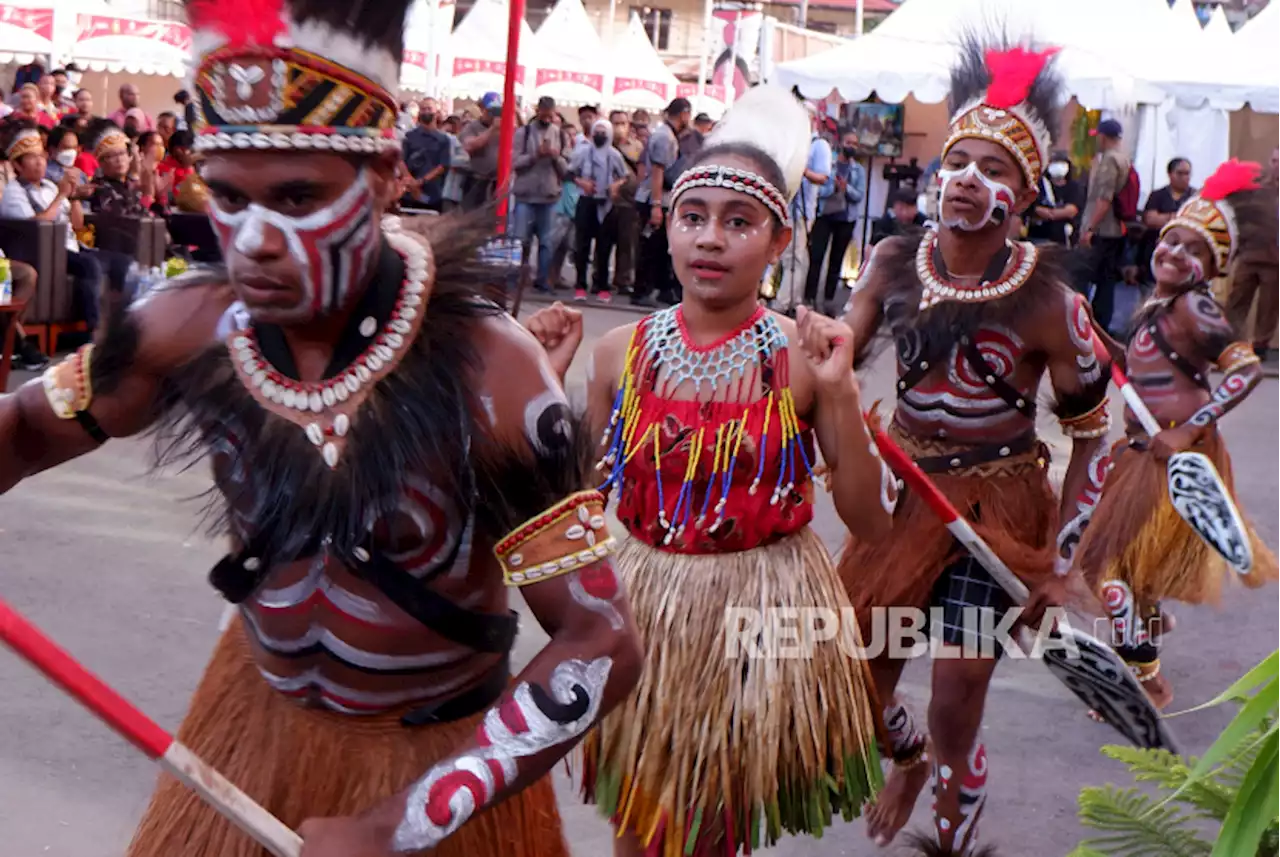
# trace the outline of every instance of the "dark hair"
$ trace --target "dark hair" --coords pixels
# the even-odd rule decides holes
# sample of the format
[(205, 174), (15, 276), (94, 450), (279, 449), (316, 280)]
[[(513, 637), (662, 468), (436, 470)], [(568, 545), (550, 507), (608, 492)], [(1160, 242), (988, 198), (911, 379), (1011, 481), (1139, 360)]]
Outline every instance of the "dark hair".
[(289, 0), (285, 5), (296, 24), (302, 25), (312, 21), (329, 25), (334, 29), (362, 41), (368, 45), (384, 48), (398, 58), (404, 53), (404, 37), (406, 14), (413, 0), (346, 0), (342, 3), (331, 0)]
[(750, 161), (760, 176), (775, 187), (786, 196), (788, 192), (785, 177), (781, 168), (771, 156), (762, 149), (749, 143), (737, 142), (731, 142), (712, 145), (702, 149), (690, 161), (688, 168), (694, 167), (723, 156), (735, 156)]
[(679, 97), (672, 100), (668, 105), (665, 111), (666, 116), (671, 117), (676, 117), (686, 112), (690, 112), (692, 108), (691, 104), (687, 98)]
[(915, 208), (917, 204), (917, 195), (914, 191), (904, 188), (899, 188), (889, 195), (888, 202), (888, 206), (891, 208), (899, 203), (909, 205)]
[(184, 129), (178, 129), (170, 138), (168, 146), (169, 150), (182, 148), (185, 149), (191, 149), (194, 144), (194, 135), (190, 130)]
[(554, 98), (550, 96), (543, 96), (538, 99), (537, 106), (537, 110), (545, 110), (547, 109), (554, 110), (556, 106), (556, 103)]
[(76, 90), (73, 94), (73, 99), (78, 96), (82, 93), (87, 93), (92, 95), (91, 91), (87, 90), (87, 88), (81, 88)]
[(1190, 168), (1190, 163), (1188, 159), (1184, 157), (1175, 157), (1168, 162), (1167, 167), (1167, 174), (1172, 174), (1181, 164), (1185, 164)]
[(712, 121), (708, 114), (704, 113), (699, 113), (695, 116), (693, 121), (695, 124), (700, 123), (710, 122)]
[(597, 115), (599, 114), (599, 110), (598, 106), (587, 104), (579, 107), (577, 112), (580, 117), (583, 112), (589, 112)]
[(50, 73), (55, 76), (60, 74), (66, 76), (68, 72), (63, 68), (57, 68)]
[(79, 134), (73, 126), (66, 124), (59, 124), (50, 132), (48, 140), (50, 144), (60, 144), (65, 138), (69, 134), (75, 137), (78, 146), (81, 142)]
[(191, 100), (190, 93), (184, 89), (179, 91), (174, 95), (173, 99), (176, 103), (184, 105)]
[(145, 148), (152, 140), (160, 137), (159, 132), (155, 131), (144, 131), (138, 135), (138, 145), (140, 149)]
[(157, 124), (158, 124), (160, 120), (167, 117), (174, 120), (176, 124), (177, 119), (177, 115), (170, 111), (165, 111), (158, 114), (156, 118)]

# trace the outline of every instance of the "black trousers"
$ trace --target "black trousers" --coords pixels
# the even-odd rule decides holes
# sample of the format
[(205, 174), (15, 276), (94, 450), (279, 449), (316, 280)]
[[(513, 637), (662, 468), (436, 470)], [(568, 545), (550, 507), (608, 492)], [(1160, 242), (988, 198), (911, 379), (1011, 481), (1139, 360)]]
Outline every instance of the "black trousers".
[[(73, 305), (76, 312), (85, 322), (90, 332), (96, 330), (100, 317), (100, 297), (102, 278), (102, 270), (97, 257), (93, 251), (82, 249), (77, 252), (67, 251), (66, 270), (73, 283)], [(51, 342), (50, 346), (51, 352), (56, 344)]]
[(1092, 242), (1090, 268), (1090, 279), (1095, 287), (1092, 303), (1094, 318), (1106, 329), (1110, 331), (1120, 327), (1112, 317), (1114, 313), (1114, 285), (1122, 279), (1122, 267), (1126, 243), (1126, 237), (1103, 237), (1095, 235)]
[(679, 299), (681, 290), (672, 267), (668, 247), (665, 218), (661, 227), (650, 230), (647, 236), (642, 233), (647, 227), (653, 203), (638, 204), (639, 222), (642, 232), (639, 242), (639, 251), (636, 267), (636, 277), (633, 289), (633, 300), (640, 300), (656, 292), (659, 298), (675, 304)]
[(810, 257), (804, 295), (804, 303), (812, 307), (816, 304), (818, 283), (823, 261), (830, 245), (830, 256), (825, 282), (824, 301), (830, 303), (835, 297), (844, 257), (853, 234), (854, 224), (833, 216), (816, 218), (810, 234)]
[(577, 275), (576, 288), (587, 290), (587, 272), (591, 257), (591, 247), (594, 242), (595, 248), (594, 272), (591, 291), (596, 293), (609, 291), (609, 259), (618, 240), (619, 219), (617, 206), (610, 208), (603, 220), (599, 216), (599, 208), (606, 201), (584, 196), (579, 199), (575, 212), (575, 259)]

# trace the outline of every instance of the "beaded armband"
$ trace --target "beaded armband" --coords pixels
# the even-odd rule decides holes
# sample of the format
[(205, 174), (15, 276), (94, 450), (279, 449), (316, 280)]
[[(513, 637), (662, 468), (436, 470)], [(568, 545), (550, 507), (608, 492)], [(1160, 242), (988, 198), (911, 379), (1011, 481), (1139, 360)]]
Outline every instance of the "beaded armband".
[(614, 552), (616, 540), (609, 534), (604, 514), (605, 498), (601, 492), (592, 490), (579, 492), (569, 496), (538, 516), (526, 522), (504, 538), (495, 546), (494, 553), (503, 569), (505, 583), (510, 586), (522, 586), (582, 568), (605, 558)]
[(65, 420), (76, 419), (78, 413), (86, 411), (92, 400), (91, 358), (93, 345), (89, 343), (69, 357), (45, 370), (42, 380), (46, 397), (56, 416)]
[(1140, 683), (1147, 683), (1152, 681), (1158, 677), (1160, 673), (1160, 662), (1158, 659), (1148, 663), (1134, 663), (1130, 664), (1135, 676)]
[(1226, 347), (1216, 361), (1217, 368), (1224, 374), (1230, 374), (1249, 365), (1261, 363), (1251, 344), (1243, 342), (1234, 342)]
[(1109, 432), (1111, 421), (1106, 399), (1082, 415), (1067, 417), (1060, 417), (1059, 422), (1061, 429), (1066, 436), (1073, 439), (1091, 439), (1104, 436)]

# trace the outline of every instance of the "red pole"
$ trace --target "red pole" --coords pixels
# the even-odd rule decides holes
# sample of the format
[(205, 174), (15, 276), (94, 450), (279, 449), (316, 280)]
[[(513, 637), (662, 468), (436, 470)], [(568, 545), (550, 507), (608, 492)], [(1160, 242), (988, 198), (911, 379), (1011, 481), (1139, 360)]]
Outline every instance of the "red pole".
[(525, 6), (524, 0), (509, 0), (509, 23), (500, 135), (496, 188), (498, 193), (497, 226), (499, 234), (504, 234), (507, 220), (509, 179), (511, 171), (516, 114), (515, 84), (518, 66), (519, 44)]

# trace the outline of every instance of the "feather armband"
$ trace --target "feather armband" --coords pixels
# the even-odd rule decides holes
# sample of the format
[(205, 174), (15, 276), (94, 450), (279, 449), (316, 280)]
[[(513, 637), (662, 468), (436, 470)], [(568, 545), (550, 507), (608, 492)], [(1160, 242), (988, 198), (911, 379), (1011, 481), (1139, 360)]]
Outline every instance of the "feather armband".
[(494, 548), (494, 553), (502, 567), (506, 585), (523, 586), (576, 570), (600, 561), (614, 552), (617, 541), (609, 534), (604, 513), (605, 499), (601, 492), (593, 490), (573, 494), (526, 522), (502, 539)]
[(42, 381), (46, 397), (56, 416), (63, 420), (75, 419), (78, 412), (86, 411), (92, 400), (91, 360), (93, 345), (89, 344), (63, 360), (45, 370)]

